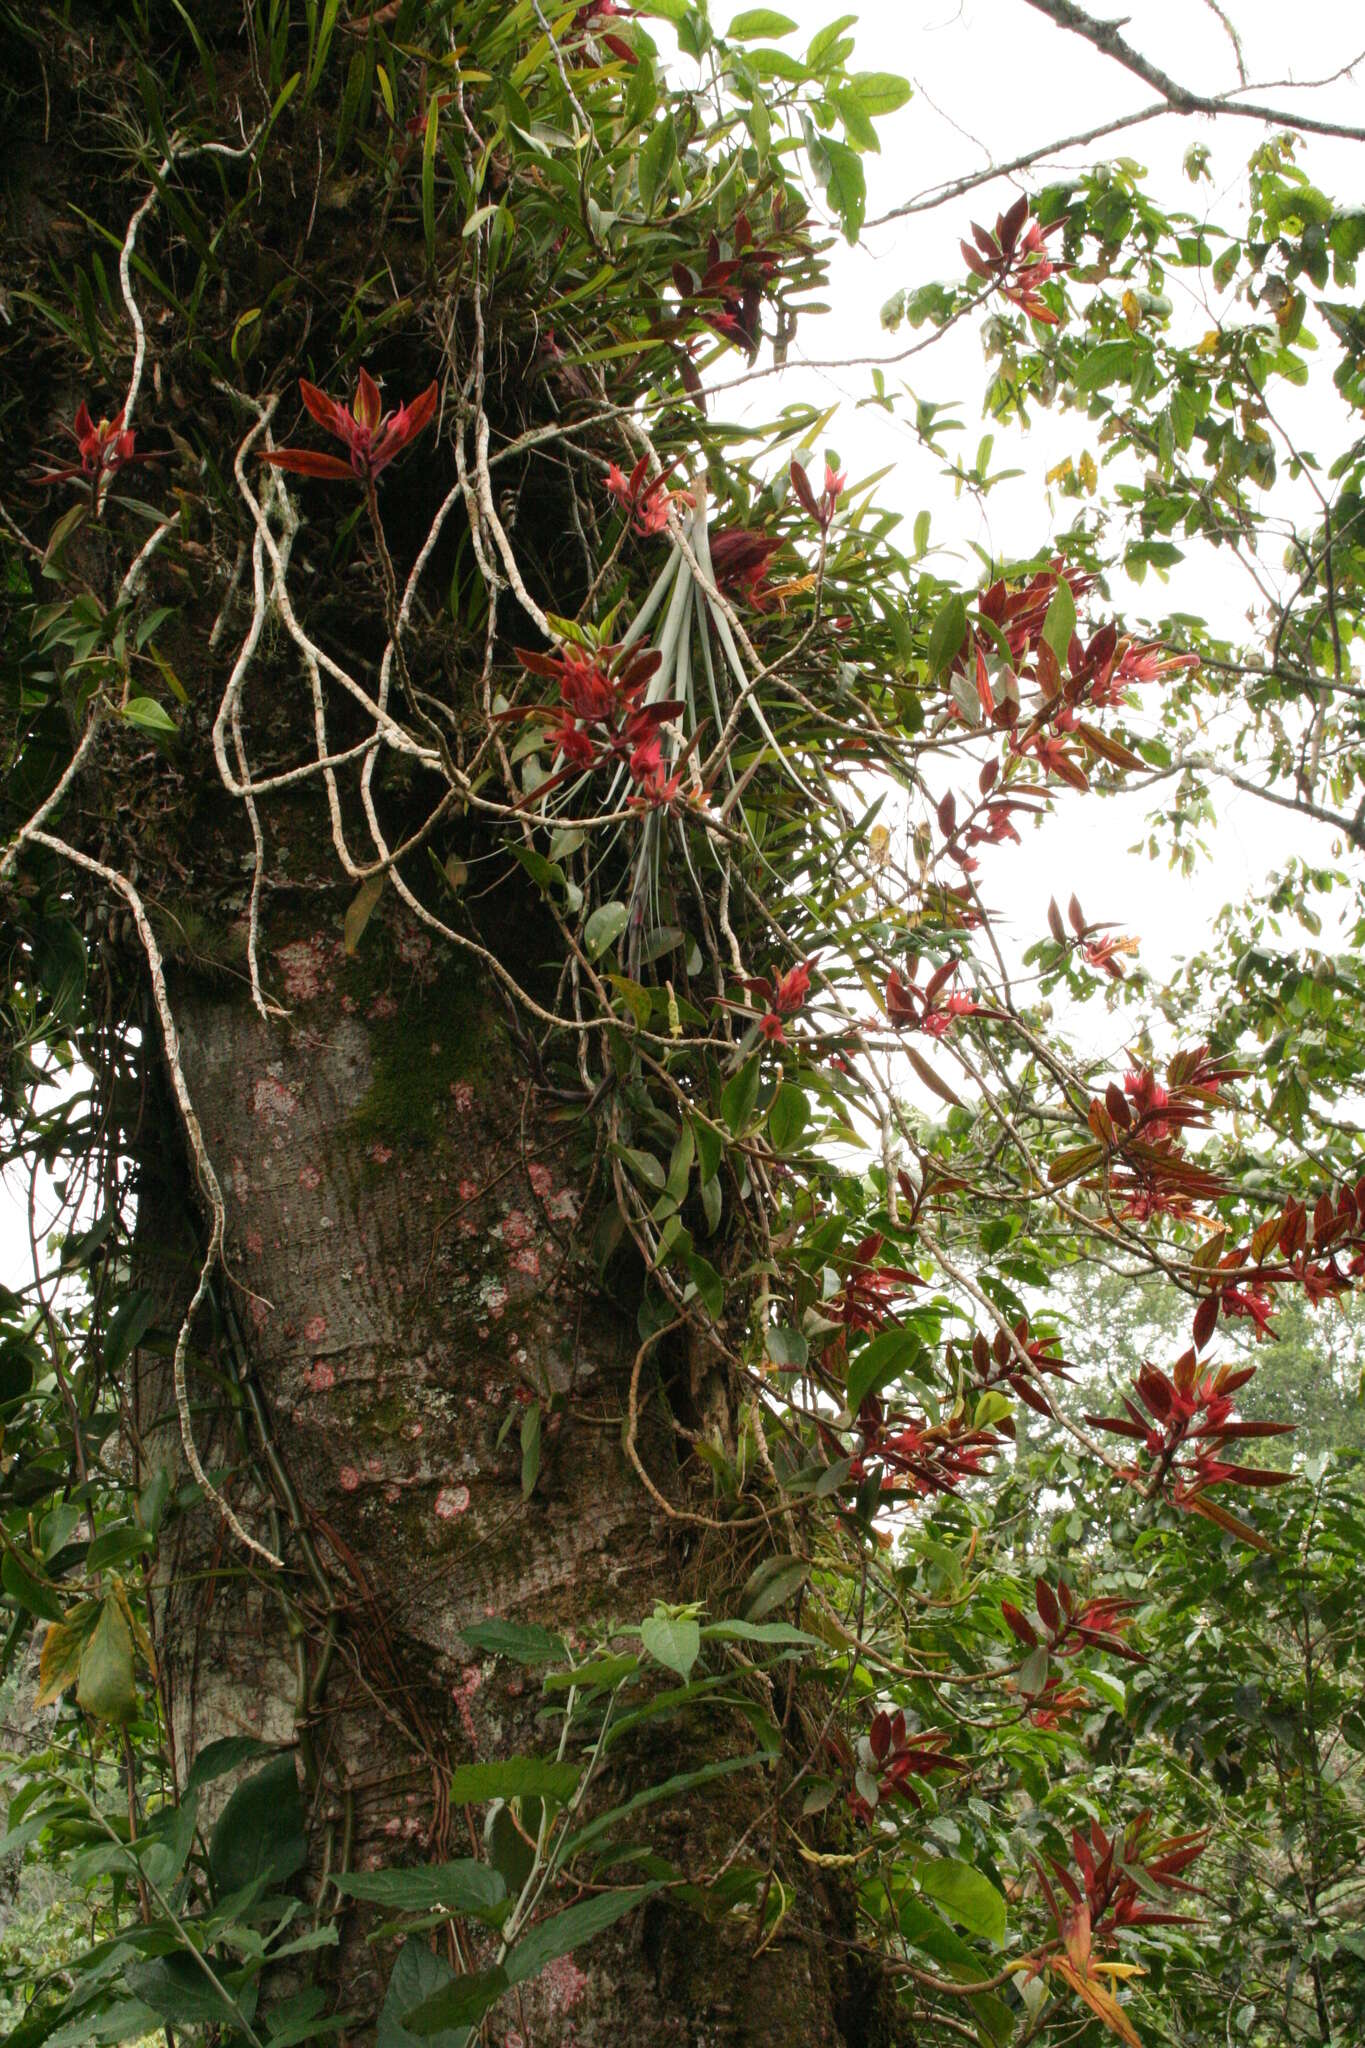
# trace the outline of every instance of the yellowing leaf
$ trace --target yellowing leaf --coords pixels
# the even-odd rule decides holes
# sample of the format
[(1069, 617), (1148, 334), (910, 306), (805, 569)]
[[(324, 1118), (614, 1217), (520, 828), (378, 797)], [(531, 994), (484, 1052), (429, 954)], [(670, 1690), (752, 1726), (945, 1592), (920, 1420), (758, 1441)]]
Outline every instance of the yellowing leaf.
[(1065, 1957), (1057, 1956), (1051, 1960), (1050, 1967), (1090, 2008), (1116, 2036), (1126, 2044), (1126, 2048), (1142, 2048), (1141, 2040), (1112, 1992), (1092, 1974), (1082, 1975)]
[(93, 1626), (97, 1610), (95, 1602), (83, 1602), (69, 1612), (62, 1621), (51, 1624), (46, 1632), (40, 1654), (39, 1687), (33, 1703), (35, 1710), (51, 1704), (76, 1682), (85, 1645)]

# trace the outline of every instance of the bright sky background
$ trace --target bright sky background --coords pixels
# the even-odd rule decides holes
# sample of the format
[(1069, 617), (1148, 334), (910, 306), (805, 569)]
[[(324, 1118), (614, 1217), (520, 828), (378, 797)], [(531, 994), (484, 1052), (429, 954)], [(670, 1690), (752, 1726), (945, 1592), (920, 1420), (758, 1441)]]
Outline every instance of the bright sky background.
[[(883, 152), (867, 159), (870, 221), (921, 191), (1153, 101), (1150, 89), (1018, 0), (862, 0), (855, 29), (857, 69), (898, 71), (916, 85), (911, 103), (879, 126)], [(1072, 517), (1069, 500), (1052, 505), (1042, 479), (1053, 463), (1085, 446), (1085, 423), (1075, 415), (1039, 415), (1030, 436), (1008, 428), (997, 435), (994, 466), (1026, 472), (993, 491), (981, 510), (954, 495), (907, 427), (878, 410), (854, 408), (870, 388), (868, 370), (802, 371), (800, 360), (890, 355), (905, 342), (881, 331), (879, 310), (900, 286), (962, 272), (958, 243), (974, 217), (989, 222), (1022, 190), (1037, 190), (1047, 173), (991, 184), (934, 212), (871, 228), (855, 251), (838, 239), (832, 252), (831, 313), (799, 333), (782, 399), (848, 400), (831, 436), (854, 479), (896, 462), (879, 495), (908, 515), (930, 508), (936, 569), (971, 585), (978, 569), (968, 539), (1001, 553), (1032, 553)], [(1146, 797), (1100, 804), (1069, 800), (1021, 847), (984, 848), (980, 878), (987, 900), (1004, 911), (1017, 952), (1043, 934), (1048, 896), (1079, 891), (1087, 916), (1142, 935), (1144, 964), (1156, 975), (1204, 941), (1213, 914), (1296, 848), (1327, 852), (1327, 834), (1304, 834), (1251, 799), (1222, 793), (1215, 858), (1191, 880), (1123, 850), (1141, 836)], [(1258, 122), (1167, 117), (1048, 164), (1050, 169), (1125, 153), (1147, 167), (1157, 198), (1233, 223), (1245, 160), (1264, 132)], [(1365, 39), (1365, 14), (1340, 0), (1227, 0), (1239, 26), (1252, 82), (1318, 79), (1348, 62)], [(1238, 82), (1232, 47), (1208, 0), (1129, 0), (1127, 36), (1150, 58), (1195, 90), (1224, 91)], [(938, 348), (904, 366), (922, 396), (961, 399), (964, 450), (976, 449), (985, 373), (976, 329), (966, 323)], [(1203, 562), (1192, 579), (1130, 593), (1136, 618), (1185, 605), (1233, 623), (1245, 609), (1250, 589)], [(1302, 158), (1317, 183), (1345, 200), (1361, 196), (1359, 147), (1314, 139)], [(29, 1278), (22, 1207), (0, 1194), (0, 1280)], [(841, 10), (827, 0), (773, 0), (798, 26), (784, 44), (798, 53)], [(1365, 119), (1365, 85), (1347, 79), (1308, 97), (1315, 112), (1351, 122)], [(1190, 184), (1181, 159), (1195, 140), (1212, 147), (1213, 183)], [(1131, 1024), (1098, 1016), (1094, 1050), (1110, 1039), (1116, 1055)], [(1294, 91), (1278, 83), (1253, 97), (1292, 108)], [(747, 3), (711, 0), (720, 29)], [(1329, 445), (1326, 414), (1295, 423)], [(648, 24), (662, 47), (666, 25)]]
[[(1020, 0), (873, 0), (843, 9), (826, 0), (774, 0), (798, 28), (782, 45), (800, 53), (820, 27), (856, 10), (854, 66), (906, 75), (917, 89), (908, 106), (879, 124), (881, 156), (866, 156), (869, 222), (923, 191), (1155, 101), (1157, 93)], [(1294, 851), (1327, 856), (1331, 836), (1224, 787), (1214, 858), (1190, 879), (1124, 849), (1141, 838), (1151, 796), (1096, 803), (1069, 799), (1020, 847), (983, 848), (980, 881), (989, 902), (1005, 911), (1020, 950), (1042, 935), (1048, 898), (1078, 889), (1087, 917), (1143, 936), (1142, 961), (1155, 975), (1204, 944), (1213, 915)], [(962, 274), (958, 240), (1063, 169), (1121, 154), (1138, 160), (1158, 201), (1237, 227), (1247, 158), (1268, 131), (1258, 121), (1167, 116), (949, 202), (940, 209), (868, 229), (854, 251), (840, 239), (832, 253), (831, 313), (799, 334), (791, 359), (888, 355), (928, 330), (883, 334), (879, 309), (903, 285)], [(830, 433), (853, 479), (896, 461), (878, 494), (908, 516), (929, 507), (937, 572), (973, 583), (979, 571), (969, 539), (998, 554), (1031, 554), (1072, 521), (1075, 501), (1051, 499), (1042, 479), (1054, 463), (1086, 446), (1087, 422), (1078, 414), (1036, 412), (1032, 433), (1000, 428), (991, 467), (1023, 469), (1023, 477), (996, 487), (980, 509), (954, 493), (906, 424), (850, 404)], [(1253, 100), (1359, 124), (1365, 121), (1365, 74), (1301, 95), (1282, 80), (1311, 81), (1337, 71), (1365, 47), (1365, 13), (1335, 0), (1304, 0), (1292, 9), (1268, 0), (1226, 0), (1240, 33)], [(1126, 38), (1181, 83), (1201, 92), (1227, 91), (1238, 83), (1234, 49), (1208, 0), (1131, 0), (1121, 11), (1095, 0), (1095, 14), (1126, 22)], [(1184, 607), (1236, 629), (1254, 592), (1245, 577), (1205, 555), (1189, 570), (1115, 595), (1134, 621)], [(968, 456), (988, 426), (979, 415), (986, 374), (977, 331), (967, 323), (901, 371), (924, 398), (958, 398)], [(1360, 146), (1312, 137), (1299, 159), (1316, 183), (1345, 201), (1364, 202)], [(868, 394), (869, 370), (793, 374), (790, 388), (820, 404)], [(1294, 409), (1293, 430), (1310, 446), (1341, 445), (1331, 408), (1309, 398)], [(1192, 142), (1211, 148), (1213, 180), (1191, 184), (1181, 165)], [(1196, 336), (1212, 324), (1202, 306), (1183, 308)], [(743, 11), (712, 2), (718, 24)]]

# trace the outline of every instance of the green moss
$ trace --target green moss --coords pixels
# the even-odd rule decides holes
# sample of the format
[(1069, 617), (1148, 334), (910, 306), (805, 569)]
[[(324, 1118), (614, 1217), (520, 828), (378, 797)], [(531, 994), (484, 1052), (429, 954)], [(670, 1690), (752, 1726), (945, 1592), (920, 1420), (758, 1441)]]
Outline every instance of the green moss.
[[(410, 991), (393, 1017), (369, 1020), (373, 1081), (349, 1119), (352, 1132), (363, 1142), (372, 1138), (390, 1145), (432, 1144), (443, 1135), (452, 1110), (451, 1088), (458, 1080), (469, 1080), (486, 1088), (503, 1052), (503, 1034), (469, 975), (449, 968), (429, 985)], [(375, 976), (352, 972), (347, 975), (348, 990), (359, 1004), (376, 993)]]

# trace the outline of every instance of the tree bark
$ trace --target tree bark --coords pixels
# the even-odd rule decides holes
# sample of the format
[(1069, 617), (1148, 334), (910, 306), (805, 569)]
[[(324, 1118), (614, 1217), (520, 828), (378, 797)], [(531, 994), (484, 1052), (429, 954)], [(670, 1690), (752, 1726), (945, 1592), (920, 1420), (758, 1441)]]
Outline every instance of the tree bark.
[[(621, 1424), (637, 1341), (633, 1299), (614, 1300), (586, 1273), (575, 1230), (584, 1194), (581, 1138), (547, 1122), (489, 996), (438, 963), (418, 930), (372, 931), (357, 960), (317, 931), (279, 944), (270, 966), (293, 1006), (286, 1022), (262, 1023), (235, 984), (174, 990), (188, 1079), (229, 1205), (226, 1271), (191, 1381), (200, 1451), (249, 1527), (285, 1557), (278, 1580), (242, 1555), (205, 1505), (178, 1515), (167, 1534), (157, 1620), (159, 1667), (180, 1775), (208, 1741), (242, 1733), (293, 1746), (303, 1783), (311, 1851), (304, 1885), (318, 1912), (337, 1916), (336, 1997), (368, 2039), (396, 1946), (367, 1940), (376, 1914), (341, 1900), (326, 1878), (338, 1870), (441, 1861), (478, 1852), (480, 1813), (449, 1810), (444, 1789), (452, 1763), (552, 1752), (535, 1673), (470, 1651), (460, 1630), (488, 1616), (543, 1624), (579, 1643), (668, 1601), (715, 1594), (738, 1568), (732, 1546), (687, 1550), (623, 1457)], [(794, 1905), (759, 1955), (752, 1914), (686, 1911), (663, 1896), (502, 2002), (485, 2038), (556, 2048), (563, 2042), (870, 2045), (896, 2039), (885, 1992), (839, 1944), (855, 1933), (849, 1898), (822, 1887), (779, 1844), (778, 1873)], [(694, 1881), (716, 1874), (749, 1828), (748, 1863), (761, 1863), (778, 1836), (766, 1807), (776, 1779), (748, 1770), (677, 1807), (657, 1808), (650, 1840)], [(753, 1739), (736, 1716), (693, 1709), (614, 1758), (600, 1797), (611, 1802)], [(145, 1154), (140, 1230), (147, 1257), (183, 1284), (199, 1253), (181, 1158), (164, 1127)], [(144, 1362), (139, 1425), (152, 1462), (180, 1460), (164, 1362)], [(647, 1404), (639, 1445), (662, 1488), (676, 1492), (672, 1433)], [(534, 1398), (547, 1418), (539, 1475), (524, 1499), (519, 1423)], [(449, 1949), (457, 1968), (483, 1961), (476, 1943)]]

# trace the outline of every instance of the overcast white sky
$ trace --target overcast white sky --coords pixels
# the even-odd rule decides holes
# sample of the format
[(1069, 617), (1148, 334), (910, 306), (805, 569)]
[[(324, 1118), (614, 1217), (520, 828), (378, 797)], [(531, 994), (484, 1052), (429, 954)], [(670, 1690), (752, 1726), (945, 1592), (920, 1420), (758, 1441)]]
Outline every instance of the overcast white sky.
[[(880, 125), (882, 153), (867, 160), (870, 220), (928, 187), (1151, 102), (1151, 90), (1017, 0), (866, 0), (856, 10), (857, 68), (901, 72), (917, 87), (910, 105)], [(782, 397), (849, 401), (831, 435), (854, 479), (896, 461), (880, 495), (909, 515), (930, 507), (940, 573), (976, 580), (969, 538), (1001, 553), (1032, 553), (1071, 518), (1067, 502), (1052, 508), (1042, 479), (1054, 461), (1085, 446), (1083, 421), (1041, 414), (1031, 436), (1006, 431), (997, 438), (996, 465), (1026, 472), (992, 493), (982, 513), (954, 495), (905, 427), (855, 403), (869, 391), (868, 371), (802, 371), (800, 357), (847, 358), (891, 352), (896, 344), (879, 329), (879, 308), (902, 285), (961, 273), (958, 237), (1046, 179), (1033, 173), (1025, 184), (996, 183), (933, 212), (868, 230), (856, 251), (839, 242), (832, 254), (831, 314), (800, 332)], [(1005, 911), (1019, 949), (1043, 933), (1047, 899), (1078, 888), (1088, 917), (1143, 935), (1143, 961), (1159, 975), (1176, 955), (1198, 950), (1216, 908), (1242, 893), (1297, 845), (1325, 852), (1324, 838), (1298, 835), (1250, 798), (1222, 797), (1215, 860), (1191, 881), (1123, 851), (1140, 833), (1146, 802), (1068, 803), (1021, 847), (986, 848), (980, 880), (988, 901)], [(1052, 165), (1126, 153), (1147, 167), (1157, 196), (1231, 222), (1240, 196), (1240, 170), (1263, 130), (1249, 119), (1211, 124), (1171, 116)], [(1347, 63), (1365, 41), (1365, 11), (1337, 0), (1227, 0), (1242, 36), (1248, 75), (1254, 82), (1316, 79)], [(1126, 34), (1145, 54), (1196, 90), (1225, 90), (1237, 83), (1234, 51), (1208, 0), (1128, 0)], [(922, 396), (961, 399), (968, 449), (979, 439), (983, 364), (975, 331), (966, 327), (908, 367)], [(1198, 592), (1150, 585), (1133, 595), (1136, 615), (1188, 605), (1236, 619), (1249, 593), (1202, 564)], [(1352, 146), (1315, 141), (1304, 158), (1316, 182), (1348, 201), (1361, 201), (1360, 150)], [(28, 1277), (20, 1213), (0, 1196), (0, 1279)], [(797, 52), (842, 10), (821, 0), (775, 0), (798, 29), (785, 42)], [(1349, 121), (1365, 120), (1365, 86), (1347, 79), (1311, 97), (1318, 111)], [(1183, 152), (1198, 139), (1212, 148), (1214, 182), (1193, 186), (1181, 175)], [(1257, 96), (1291, 107), (1294, 93), (1279, 85)], [(744, 9), (712, 0), (718, 28)], [(1117, 1053), (1125, 1025), (1108, 1025)], [(662, 45), (667, 29), (649, 23)]]
[[(799, 53), (826, 23), (856, 11), (856, 68), (898, 71), (917, 87), (911, 103), (878, 125), (883, 151), (866, 159), (871, 221), (924, 190), (1154, 102), (1155, 92), (1020, 0), (868, 0), (844, 9), (824, 0), (775, 0), (779, 11), (798, 24), (783, 44)], [(1006, 911), (1021, 947), (1042, 935), (1048, 898), (1078, 887), (1087, 916), (1143, 935), (1143, 961), (1154, 974), (1202, 946), (1214, 913), (1295, 850), (1326, 856), (1329, 838), (1230, 790), (1221, 792), (1215, 859), (1190, 879), (1124, 850), (1141, 837), (1150, 799), (1067, 802), (1019, 848), (982, 849), (986, 899)], [(1236, 228), (1246, 159), (1266, 132), (1258, 121), (1170, 117), (1126, 130), (1110, 141), (1048, 159), (1048, 169), (993, 183), (934, 211), (869, 229), (853, 251), (840, 240), (832, 255), (831, 314), (800, 334), (791, 360), (893, 352), (895, 340), (879, 332), (879, 309), (901, 285), (962, 274), (958, 243), (974, 218), (989, 222), (1023, 190), (1037, 191), (1057, 168), (1125, 154), (1144, 166), (1157, 199)], [(909, 515), (930, 507), (939, 573), (977, 579), (971, 538), (998, 554), (1031, 554), (1072, 520), (1074, 502), (1051, 503), (1043, 479), (1053, 464), (1086, 444), (1086, 421), (1074, 414), (1036, 414), (1033, 432), (999, 431), (992, 466), (1026, 473), (994, 489), (980, 510), (943, 481), (907, 426), (850, 403), (830, 433), (854, 478), (897, 462), (878, 494)], [(1251, 83), (1278, 82), (1251, 98), (1365, 124), (1365, 74), (1301, 95), (1278, 81), (1310, 81), (1335, 72), (1365, 48), (1365, 10), (1333, 0), (1303, 0), (1291, 9), (1267, 0), (1229, 0)], [(1095, 14), (1126, 23), (1127, 39), (1181, 83), (1203, 92), (1227, 91), (1239, 82), (1233, 45), (1208, 0), (1131, 0), (1122, 8), (1096, 0)], [(1184, 574), (1128, 592), (1134, 620), (1185, 607), (1236, 628), (1253, 594), (1244, 577), (1204, 558)], [(965, 326), (904, 368), (921, 397), (960, 398), (964, 449), (976, 448), (985, 375), (977, 333)], [(1349, 203), (1365, 203), (1360, 146), (1314, 138), (1300, 158), (1317, 184)], [(820, 404), (867, 395), (869, 372), (806, 371), (806, 392)], [(1333, 412), (1311, 394), (1295, 408), (1294, 429), (1311, 445), (1330, 446)], [(1184, 152), (1197, 140), (1211, 149), (1213, 180), (1192, 184), (1182, 171)], [(1211, 322), (1193, 302), (1184, 311), (1200, 334)], [(712, 2), (718, 25), (739, 13)]]

